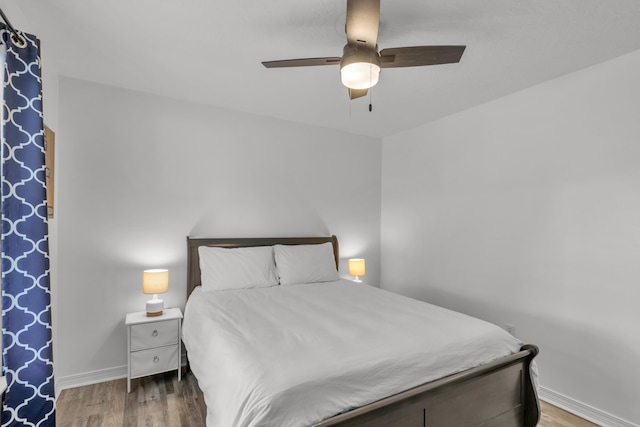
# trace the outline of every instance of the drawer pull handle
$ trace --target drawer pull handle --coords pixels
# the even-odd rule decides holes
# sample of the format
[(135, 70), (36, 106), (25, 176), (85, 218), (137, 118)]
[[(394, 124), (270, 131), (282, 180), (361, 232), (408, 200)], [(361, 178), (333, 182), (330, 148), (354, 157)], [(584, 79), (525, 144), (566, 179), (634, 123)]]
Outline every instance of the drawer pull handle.
[(154, 337), (158, 336), (158, 330), (154, 330), (152, 333), (153, 338)]
[(154, 363), (158, 363), (160, 359), (159, 358), (158, 356), (154, 356), (153, 361)]

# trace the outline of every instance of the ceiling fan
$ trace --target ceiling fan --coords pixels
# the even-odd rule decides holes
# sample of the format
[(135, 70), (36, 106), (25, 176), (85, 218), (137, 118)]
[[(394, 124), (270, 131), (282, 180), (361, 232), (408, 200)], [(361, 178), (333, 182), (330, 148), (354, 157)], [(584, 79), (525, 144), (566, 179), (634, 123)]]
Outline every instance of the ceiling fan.
[(378, 81), (381, 68), (391, 68), (421, 66), (455, 63), (459, 62), (466, 46), (423, 46), (405, 47), (385, 49), (378, 51), (377, 39), (380, 16), (380, 0), (347, 0), (347, 7), (345, 28), (347, 43), (344, 47), (342, 57), (328, 57), (267, 61), (261, 63), (267, 68), (294, 67), (328, 65), (340, 65), (342, 83), (348, 88), (350, 99), (355, 99), (366, 95), (369, 88), (375, 85)]

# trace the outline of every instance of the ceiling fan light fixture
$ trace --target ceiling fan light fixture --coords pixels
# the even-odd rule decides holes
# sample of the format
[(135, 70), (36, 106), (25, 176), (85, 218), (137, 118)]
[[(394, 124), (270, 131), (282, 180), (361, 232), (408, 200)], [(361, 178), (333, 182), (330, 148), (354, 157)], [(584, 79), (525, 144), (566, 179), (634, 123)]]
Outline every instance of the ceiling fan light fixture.
[(347, 44), (344, 48), (340, 66), (342, 84), (351, 89), (368, 89), (378, 83), (380, 70), (380, 57), (377, 50)]
[(368, 62), (356, 62), (346, 65), (341, 68), (341, 79), (344, 86), (353, 89), (367, 89), (377, 84), (379, 80), (380, 67), (376, 64)]

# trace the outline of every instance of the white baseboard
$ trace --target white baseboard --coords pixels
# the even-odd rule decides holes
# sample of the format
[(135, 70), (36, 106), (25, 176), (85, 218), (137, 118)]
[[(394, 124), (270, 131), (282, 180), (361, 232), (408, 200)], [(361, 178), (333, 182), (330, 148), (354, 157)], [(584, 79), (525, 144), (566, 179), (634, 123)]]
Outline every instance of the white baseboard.
[(59, 377), (55, 377), (55, 385), (56, 399), (62, 390), (114, 380), (127, 377), (128, 369), (127, 365), (117, 367), (82, 373)]
[(541, 386), (539, 389), (539, 398), (544, 401), (574, 414), (580, 417), (599, 425), (603, 427), (640, 427), (636, 424), (630, 422), (566, 396), (562, 394)]

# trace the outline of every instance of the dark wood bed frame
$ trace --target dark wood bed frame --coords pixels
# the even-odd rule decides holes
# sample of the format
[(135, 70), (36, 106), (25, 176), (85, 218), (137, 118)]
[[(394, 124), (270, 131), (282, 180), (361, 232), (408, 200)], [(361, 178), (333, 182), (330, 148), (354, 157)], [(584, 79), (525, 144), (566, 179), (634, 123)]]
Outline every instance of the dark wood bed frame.
[[(535, 427), (540, 419), (540, 408), (536, 390), (530, 372), (531, 364), (539, 349), (533, 345), (524, 345), (520, 352), (480, 366), (430, 382), (378, 401), (329, 418), (315, 425), (319, 426), (416, 427), (420, 426), (435, 427)], [(198, 247), (207, 246), (230, 248), (284, 244), (288, 245), (332, 243), (337, 267), (339, 258), (338, 242), (336, 236), (325, 237), (216, 239), (212, 238), (187, 238), (188, 253), (187, 298), (200, 283), (200, 273)], [(198, 389), (198, 399), (203, 418), (206, 419), (206, 408), (202, 392)]]

